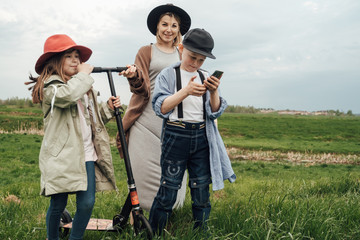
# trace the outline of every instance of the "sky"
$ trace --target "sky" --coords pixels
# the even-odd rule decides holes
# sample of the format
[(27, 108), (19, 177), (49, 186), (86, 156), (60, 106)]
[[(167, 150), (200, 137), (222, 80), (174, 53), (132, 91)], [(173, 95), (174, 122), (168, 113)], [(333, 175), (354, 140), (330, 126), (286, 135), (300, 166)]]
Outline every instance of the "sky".
[[(221, 95), (226, 99), (229, 105), (250, 106), (257, 108), (272, 108), (276, 110), (302, 110), (307, 111), (330, 110), (350, 111), (360, 113), (359, 91), (360, 85), (360, 0), (275, 0), (271, 1), (265, 0), (173, 0), (134, 0), (130, 1), (114, 0), (97, 1), (93, 0), (22, 0), (10, 1), (0, 0), (0, 100), (14, 97), (31, 98), (31, 93), (24, 84), (30, 73), (37, 77), (34, 68), (35, 63), (42, 53), (45, 40), (51, 35), (60, 33), (69, 35), (77, 44), (87, 46), (93, 50), (93, 54), (88, 63), (98, 67), (118, 67), (133, 63), (139, 47), (155, 42), (155, 37), (149, 32), (146, 23), (148, 13), (156, 6), (168, 3), (172, 3), (186, 10), (192, 19), (192, 28), (204, 28), (213, 36), (215, 43), (213, 53), (217, 59), (207, 59), (201, 68), (210, 71), (219, 70), (224, 71), (220, 86)], [(127, 80), (114, 73), (115, 89), (123, 104), (128, 104), (131, 95)], [(111, 95), (106, 73), (91, 74), (95, 78), (94, 88), (101, 92), (101, 100), (106, 100)]]

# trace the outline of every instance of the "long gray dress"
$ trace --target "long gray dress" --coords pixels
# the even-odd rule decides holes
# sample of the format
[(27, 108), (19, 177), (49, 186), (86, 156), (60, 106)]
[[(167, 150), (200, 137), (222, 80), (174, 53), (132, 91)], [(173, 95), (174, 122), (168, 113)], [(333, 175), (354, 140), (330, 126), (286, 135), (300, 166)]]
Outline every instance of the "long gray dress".
[[(132, 168), (141, 207), (149, 212), (153, 201), (156, 195), (160, 185), (161, 169), (160, 165), (161, 145), (160, 141), (162, 124), (162, 119), (155, 115), (151, 103), (151, 98), (144, 111), (130, 129), (128, 149)], [(149, 71), (149, 76), (151, 87), (151, 97), (155, 86), (155, 78), (161, 70), (173, 63), (180, 61), (179, 54), (177, 50), (172, 53), (165, 53), (160, 50), (154, 45), (152, 45), (152, 56)], [(181, 188), (178, 192), (177, 200), (174, 207), (181, 207), (185, 199), (187, 174), (185, 173)]]

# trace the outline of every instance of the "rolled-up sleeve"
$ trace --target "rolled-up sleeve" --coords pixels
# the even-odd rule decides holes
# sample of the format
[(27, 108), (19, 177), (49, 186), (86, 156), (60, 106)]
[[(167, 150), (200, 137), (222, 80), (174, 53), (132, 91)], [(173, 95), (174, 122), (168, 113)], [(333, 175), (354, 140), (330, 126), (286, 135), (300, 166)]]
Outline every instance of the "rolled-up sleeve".
[[(76, 105), (76, 101), (82, 97), (92, 86), (94, 79), (90, 76), (84, 73), (80, 72), (72, 77), (66, 84), (61, 80), (59, 76), (53, 75), (49, 79), (45, 84), (44, 89), (44, 103), (50, 104), (53, 98), (55, 93), (56, 93), (54, 101), (54, 106), (62, 108), (66, 108), (72, 105)], [(54, 87), (48, 87), (52, 85), (56, 86)], [(55, 92), (54, 88), (57, 90)]]
[(174, 89), (175, 85), (174, 76), (172, 76), (172, 73), (175, 74), (173, 68), (166, 68), (159, 73), (156, 79), (154, 91), (152, 101), (152, 106), (154, 111), (156, 115), (162, 118), (169, 118), (170, 114), (174, 111), (172, 110), (164, 114), (161, 111), (161, 107), (164, 100), (168, 97), (174, 94)]
[[(222, 97), (220, 95), (220, 107), (218, 111), (214, 112), (213, 113), (211, 107), (210, 103), (210, 99), (208, 95), (206, 100), (205, 107), (206, 113), (209, 118), (213, 120), (218, 118), (219, 117), (220, 117), (227, 107), (228, 106), (226, 100)], [(206, 93), (209, 94), (209, 92)]]

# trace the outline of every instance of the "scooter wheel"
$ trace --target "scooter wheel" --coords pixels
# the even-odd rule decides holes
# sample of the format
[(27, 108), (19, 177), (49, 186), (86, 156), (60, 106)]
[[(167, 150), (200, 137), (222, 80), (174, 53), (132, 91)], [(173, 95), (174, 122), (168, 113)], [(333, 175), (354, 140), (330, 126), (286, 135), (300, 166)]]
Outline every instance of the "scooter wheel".
[(72, 222), (72, 219), (70, 214), (66, 208), (61, 215), (60, 219), (59, 236), (61, 238), (65, 238), (69, 233), (70, 228), (65, 228), (63, 227), (64, 225), (69, 223)]
[[(153, 232), (150, 224), (146, 218), (142, 213), (140, 213), (133, 219), (135, 220), (134, 224), (135, 234), (138, 235), (145, 234), (148, 240), (153, 238)], [(135, 219), (136, 217), (136, 221)]]

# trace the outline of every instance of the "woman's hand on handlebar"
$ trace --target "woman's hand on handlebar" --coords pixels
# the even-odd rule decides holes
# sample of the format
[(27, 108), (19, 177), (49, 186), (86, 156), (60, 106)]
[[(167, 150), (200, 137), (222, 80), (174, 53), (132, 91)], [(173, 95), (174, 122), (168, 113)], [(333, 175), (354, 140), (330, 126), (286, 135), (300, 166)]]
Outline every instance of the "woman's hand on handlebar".
[(119, 73), (119, 75), (122, 75), (127, 78), (135, 78), (137, 75), (137, 69), (135, 65), (126, 65), (127, 69), (128, 70), (125, 70)]

